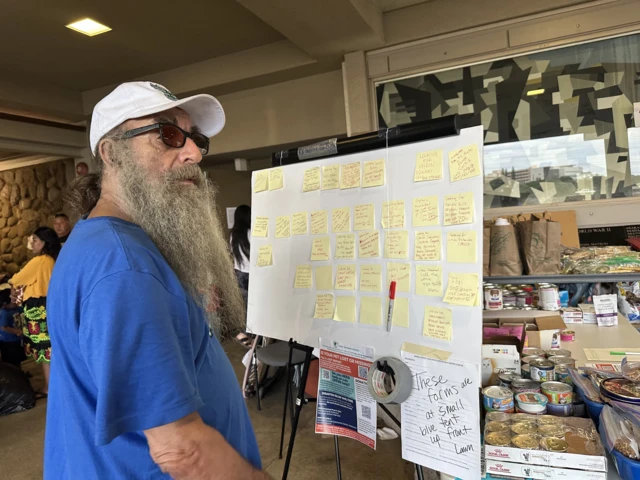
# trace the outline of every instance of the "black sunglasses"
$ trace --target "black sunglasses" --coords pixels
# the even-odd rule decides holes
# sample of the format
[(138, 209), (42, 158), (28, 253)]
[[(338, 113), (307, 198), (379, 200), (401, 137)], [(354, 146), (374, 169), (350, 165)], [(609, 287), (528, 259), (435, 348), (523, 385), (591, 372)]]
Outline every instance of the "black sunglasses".
[(198, 132), (190, 133), (173, 124), (163, 123), (154, 124), (130, 130), (122, 134), (121, 138), (127, 139), (147, 133), (155, 130), (159, 130), (161, 139), (166, 146), (173, 148), (181, 148), (185, 145), (187, 138), (191, 138), (195, 144), (200, 150), (203, 156), (207, 154), (209, 149), (209, 139), (203, 134)]

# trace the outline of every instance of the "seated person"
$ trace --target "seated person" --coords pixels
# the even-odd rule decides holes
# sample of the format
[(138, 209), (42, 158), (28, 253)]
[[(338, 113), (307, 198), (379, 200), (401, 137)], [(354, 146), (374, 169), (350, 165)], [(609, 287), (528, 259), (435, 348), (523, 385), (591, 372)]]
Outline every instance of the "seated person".
[(14, 315), (20, 313), (20, 308), (13, 304), (9, 298), (10, 289), (0, 290), (0, 301), (3, 306), (0, 310), (0, 358), (5, 362), (20, 368), (21, 363), (25, 358), (21, 337), (23, 331), (14, 324)]

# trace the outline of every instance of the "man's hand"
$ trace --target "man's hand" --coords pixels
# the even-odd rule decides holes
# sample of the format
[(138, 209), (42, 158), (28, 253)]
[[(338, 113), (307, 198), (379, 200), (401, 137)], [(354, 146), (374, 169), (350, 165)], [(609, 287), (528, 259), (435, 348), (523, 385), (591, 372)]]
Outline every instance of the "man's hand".
[(218, 431), (206, 425), (197, 413), (193, 413), (175, 422), (169, 424), (143, 431), (147, 438), (152, 459), (162, 470), (176, 480), (269, 480), (268, 476), (252, 466), (231, 447)]

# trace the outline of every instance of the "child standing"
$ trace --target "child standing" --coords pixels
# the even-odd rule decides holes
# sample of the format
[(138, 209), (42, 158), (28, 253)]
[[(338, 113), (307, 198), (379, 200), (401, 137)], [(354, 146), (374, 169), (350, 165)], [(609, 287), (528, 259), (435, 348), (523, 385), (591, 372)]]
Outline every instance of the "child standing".
[(7, 303), (0, 310), (0, 358), (5, 362), (20, 368), (21, 363), (25, 358), (24, 351), (21, 338), (22, 334), (22, 330), (14, 325), (14, 315), (20, 313), (20, 309), (15, 304)]

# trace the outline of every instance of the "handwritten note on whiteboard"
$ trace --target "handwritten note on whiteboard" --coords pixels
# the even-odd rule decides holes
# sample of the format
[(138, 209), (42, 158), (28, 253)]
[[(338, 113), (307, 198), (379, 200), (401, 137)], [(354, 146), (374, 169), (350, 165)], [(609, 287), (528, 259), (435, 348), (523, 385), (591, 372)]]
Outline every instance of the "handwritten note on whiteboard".
[(454, 182), (481, 175), (479, 155), (477, 145), (473, 144), (449, 153), (449, 164), (450, 178), (451, 182)]
[(478, 480), (481, 476), (481, 454), (479, 425), (478, 374), (478, 365), (453, 360), (445, 361), (425, 357), (401, 350), (402, 360), (409, 366), (413, 377), (413, 390), (408, 399), (401, 404), (402, 424), (402, 455), (404, 459), (465, 480)]
[(321, 179), (320, 171), (320, 167), (315, 167), (310, 169), (305, 170), (303, 180), (303, 192), (315, 191), (320, 189)]
[(339, 179), (340, 165), (329, 165), (322, 167), (322, 190), (339, 189)]
[(414, 181), (419, 182), (431, 180), (440, 180), (442, 177), (442, 165), (443, 153), (441, 149), (439, 150), (435, 150), (418, 153), (416, 159), (416, 164), (414, 176)]

